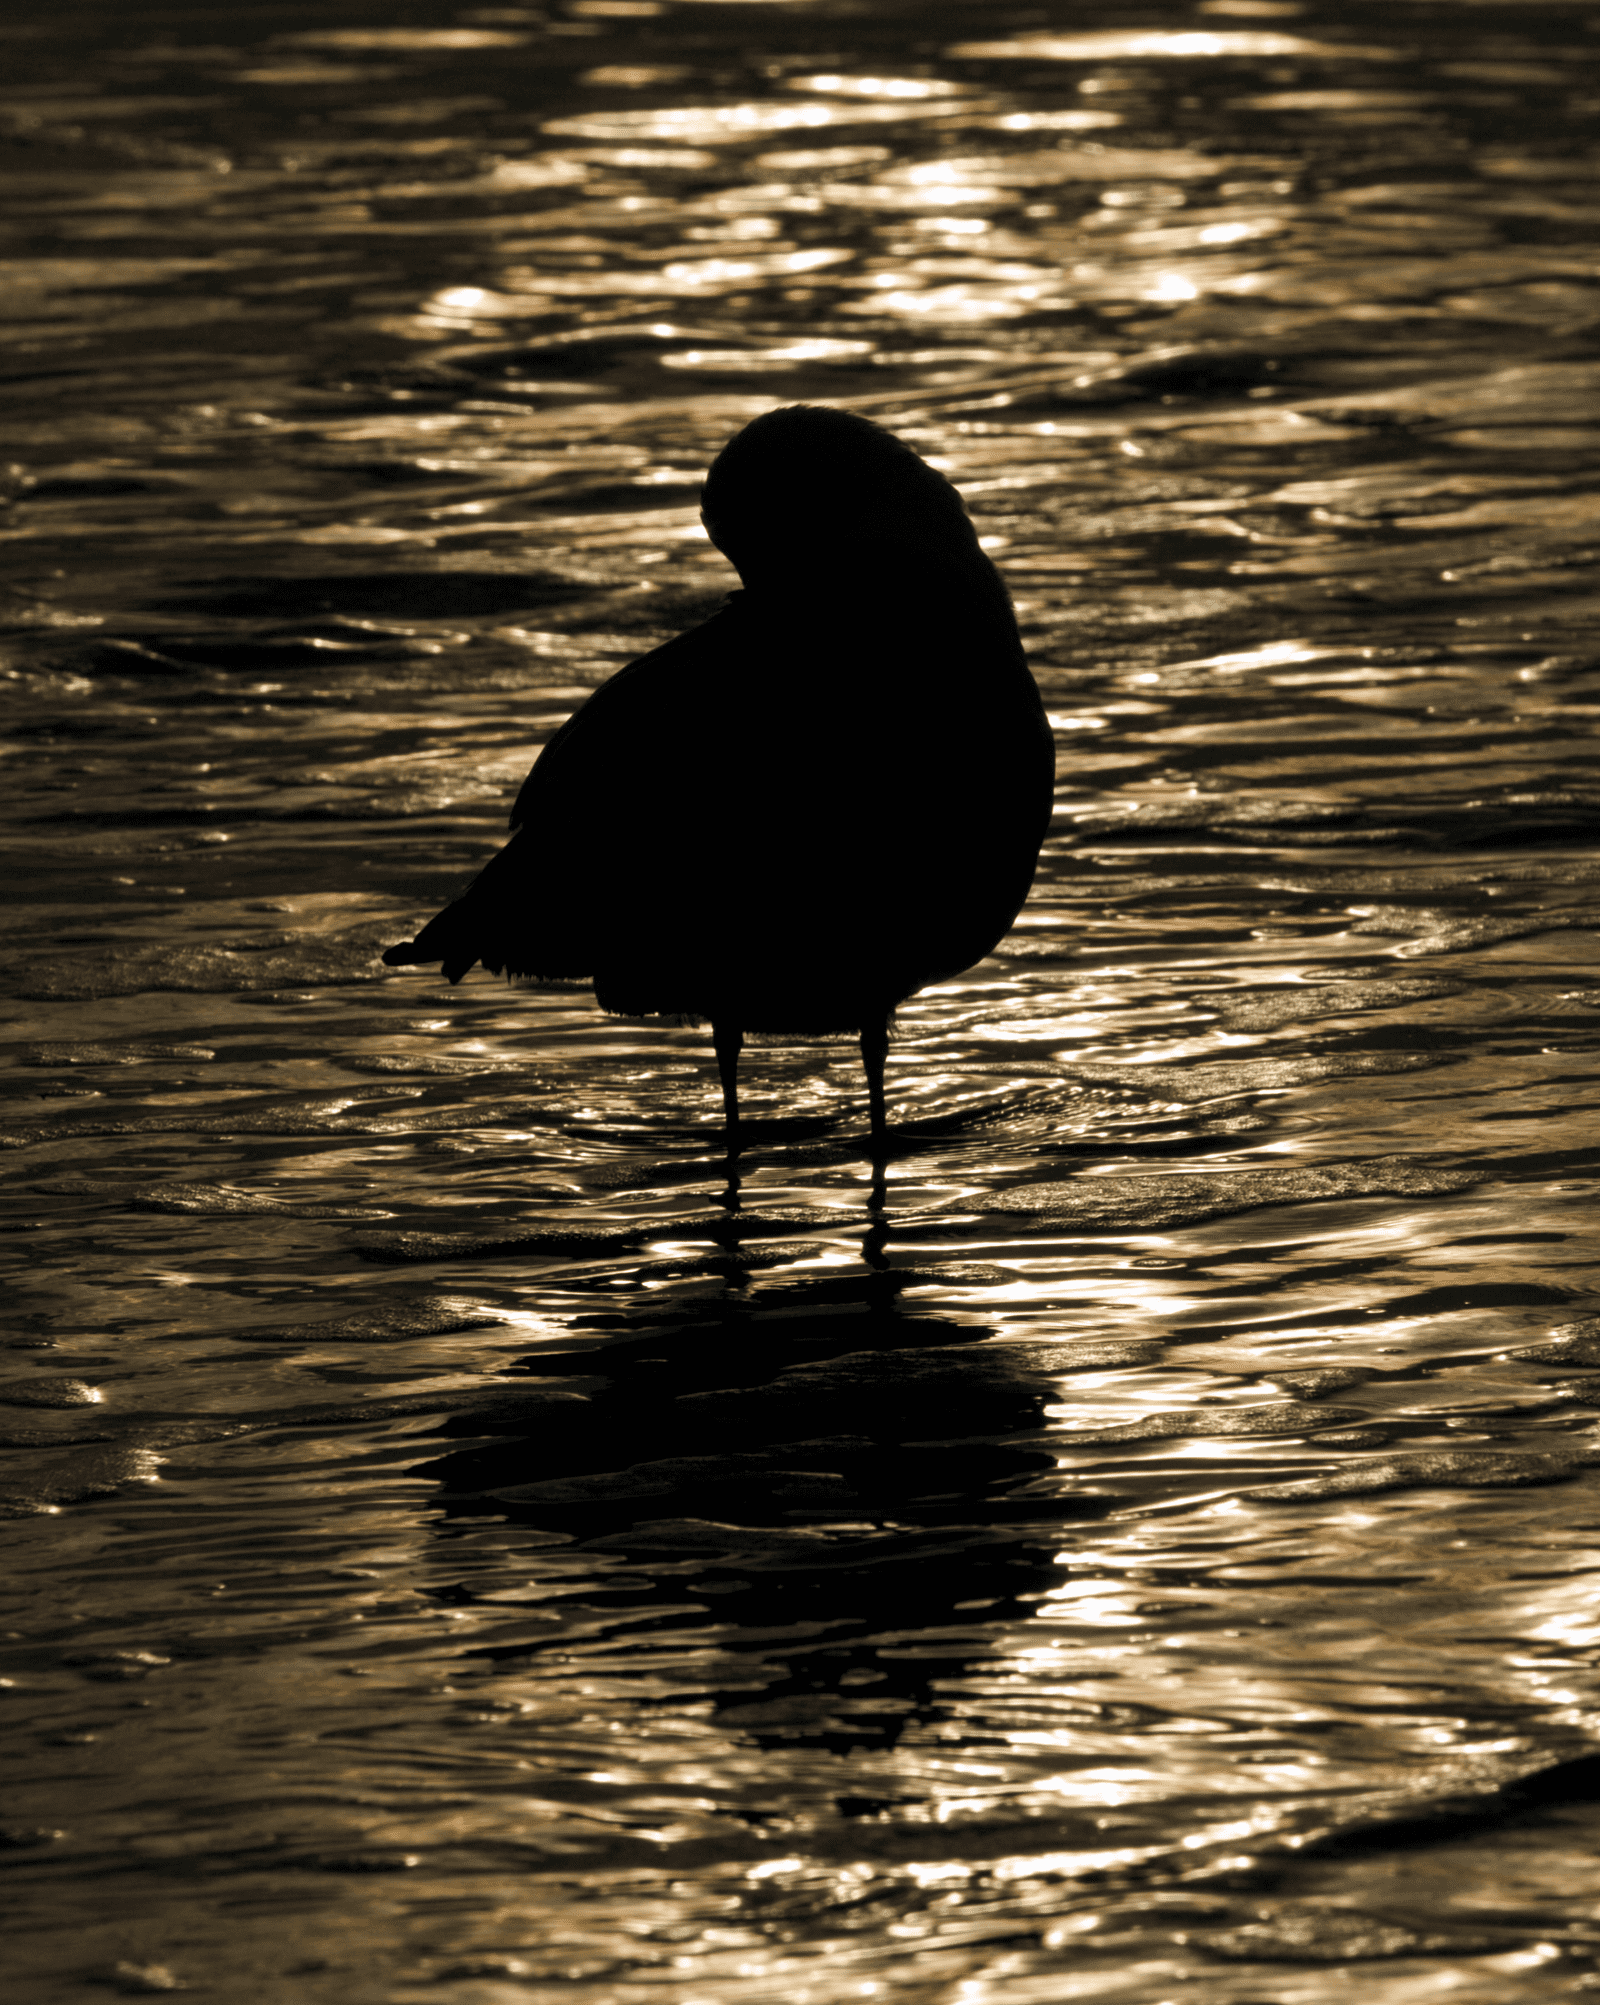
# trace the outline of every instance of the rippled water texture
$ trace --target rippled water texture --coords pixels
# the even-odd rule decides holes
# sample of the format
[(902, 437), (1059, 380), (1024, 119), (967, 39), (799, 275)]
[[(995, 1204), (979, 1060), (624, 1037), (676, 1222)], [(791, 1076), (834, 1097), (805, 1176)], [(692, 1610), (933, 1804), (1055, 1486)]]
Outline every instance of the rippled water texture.
[[(858, 0), (600, 0), (455, 11), (443, 0), (90, 9), (65, 0), (0, 28), (10, 216), (1, 299), (12, 391), (4, 517), (10, 927), (1, 1001), (11, 1269), (0, 1385), (10, 1583), (7, 1949), (25, 2005), (181, 1985), (237, 2005), (839, 2005), (1162, 2005), (1512, 2005), (1600, 1988), (1595, 1546), (1600, 1507), (1600, 1315), (1591, 1236), (1600, 1126), (1595, 614), (1598, 18), (1591, 3)], [(897, 1150), (875, 1215), (859, 1067), (848, 1044), (768, 1045), (745, 1056), (753, 1141), (730, 1212), (707, 1034), (602, 1018), (589, 999), (377, 963), (489, 855), (536, 746), (599, 679), (714, 608), (733, 579), (696, 521), (708, 459), (753, 414), (801, 399), (871, 414), (952, 475), (1010, 584), (1060, 741), (1059, 812), (1030, 905), (993, 959), (907, 1005), (888, 1069)], [(652, 866), (717, 890), (717, 865), (662, 830)]]

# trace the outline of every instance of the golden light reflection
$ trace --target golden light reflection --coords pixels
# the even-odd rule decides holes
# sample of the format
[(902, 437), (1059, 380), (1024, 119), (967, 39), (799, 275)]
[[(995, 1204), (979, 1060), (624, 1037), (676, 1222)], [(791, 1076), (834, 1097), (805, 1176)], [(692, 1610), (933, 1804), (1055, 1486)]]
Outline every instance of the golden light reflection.
[(1343, 650), (1318, 646), (1302, 640), (1281, 640), (1262, 644), (1254, 649), (1200, 657), (1173, 664), (1174, 669), (1208, 669), (1227, 674), (1245, 673), (1339, 655)]
[(851, 260), (854, 254), (846, 249), (820, 249), (777, 252), (734, 259), (715, 258), (672, 262), (661, 268), (663, 276), (708, 286), (779, 276), (788, 276), (821, 270)]
[(1015, 1855), (998, 1859), (988, 1865), (987, 1870), (999, 1882), (1060, 1876), (1069, 1879), (1079, 1879), (1090, 1873), (1107, 1873), (1139, 1866), (1159, 1857), (1170, 1848), (1157, 1844), (1140, 1846), (1109, 1846), (1102, 1850), (1062, 1851)]
[(769, 152), (756, 156), (753, 164), (759, 167), (784, 172), (830, 171), (853, 166), (876, 163), (893, 158), (890, 148), (874, 146), (841, 146), (827, 148)]
[(972, 1866), (955, 1862), (911, 1862), (904, 1868), (914, 1884), (923, 1888), (962, 1882), (971, 1878), (975, 1870)]
[(591, 146), (565, 149), (560, 154), (547, 154), (541, 157), (552, 162), (564, 160), (627, 169), (697, 172), (716, 165), (717, 155), (689, 148), (606, 147)]
[(1109, 111), (1074, 109), (1009, 113), (977, 122), (991, 129), (1008, 132), (1059, 131), (1083, 131), (1116, 127), (1124, 123), (1122, 114)]
[(818, 337), (759, 349), (686, 349), (662, 356), (663, 367), (679, 370), (709, 370), (753, 373), (786, 371), (799, 362), (847, 360), (872, 353), (874, 345), (870, 342)]
[(819, 74), (792, 77), (785, 80), (785, 89), (814, 91), (822, 94), (873, 99), (904, 100), (948, 99), (968, 95), (970, 87), (946, 80), (922, 78)]
[(1220, 57), (1311, 57), (1340, 59), (1397, 60), (1398, 50), (1322, 42), (1293, 35), (1262, 31), (1199, 31), (1133, 30), (1023, 35), (1004, 41), (960, 43), (947, 52), (960, 59), (1001, 59), (1050, 60), (1067, 62), (1145, 58), (1184, 60)]
[(884, 185), (929, 186), (944, 183), (982, 183), (996, 187), (1045, 186), (1079, 181), (1106, 182), (1125, 180), (1188, 180), (1212, 177), (1216, 163), (1203, 153), (1181, 148), (1115, 148), (1096, 143), (1069, 145), (1064, 141), (1053, 149), (977, 156), (955, 155), (895, 168), (881, 177)]
[(1198, 233), (1199, 242), (1206, 244), (1222, 244), (1242, 241), (1272, 233), (1283, 226), (1277, 219), (1264, 218), (1247, 221), (1206, 225)]
[(685, 65), (604, 65), (583, 73), (578, 80), (583, 85), (594, 88), (615, 88), (638, 89), (663, 86), (675, 82), (692, 73)]
[(419, 52), (441, 52), (519, 47), (528, 43), (528, 34), (489, 28), (396, 28), (311, 30), (273, 37), (275, 45), (315, 48)]
[(1038, 1611), (1041, 1620), (1053, 1612), (1068, 1611), (1073, 1622), (1091, 1625), (1120, 1627), (1139, 1624), (1140, 1619), (1129, 1605), (1132, 1598), (1127, 1588), (1120, 1583), (1110, 1586), (1102, 1582), (1074, 1582), (1048, 1592)]
[(1341, 89), (1337, 90), (1289, 91), (1262, 94), (1234, 100), (1242, 108), (1270, 111), (1324, 111), (1338, 113), (1357, 111), (1405, 112), (1436, 102), (1436, 93), (1408, 91), (1370, 91)]
[(995, 288), (982, 288), (969, 285), (952, 285), (921, 290), (890, 289), (841, 307), (841, 312), (869, 315), (889, 314), (907, 319), (934, 319), (954, 325), (1013, 318), (1029, 310), (1048, 293), (1046, 286)]
[(586, 114), (545, 121), (541, 130), (557, 136), (624, 141), (643, 138), (685, 141), (704, 145), (733, 143), (766, 132), (899, 122), (911, 117), (939, 115), (947, 109), (941, 100), (920, 104), (867, 102), (839, 104), (757, 101), (731, 106), (684, 107)]
[[(582, 164), (573, 159), (547, 155), (536, 159), (500, 161), (484, 179), (485, 190), (536, 188), (581, 183), (586, 177)], [(432, 184), (432, 192), (438, 194), (437, 184)], [(450, 192), (458, 192), (456, 184), (452, 184)]]

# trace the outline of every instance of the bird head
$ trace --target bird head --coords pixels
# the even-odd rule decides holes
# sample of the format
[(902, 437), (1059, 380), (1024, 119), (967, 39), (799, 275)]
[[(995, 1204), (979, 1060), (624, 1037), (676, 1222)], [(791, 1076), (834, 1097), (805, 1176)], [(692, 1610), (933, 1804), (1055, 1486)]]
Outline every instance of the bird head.
[(766, 412), (738, 433), (716, 457), (702, 491), (702, 520), (713, 543), (734, 564), (745, 584), (754, 588), (923, 573), (975, 563), (988, 570), (960, 496), (952, 484), (900, 439), (863, 417), (828, 407), (797, 405)]

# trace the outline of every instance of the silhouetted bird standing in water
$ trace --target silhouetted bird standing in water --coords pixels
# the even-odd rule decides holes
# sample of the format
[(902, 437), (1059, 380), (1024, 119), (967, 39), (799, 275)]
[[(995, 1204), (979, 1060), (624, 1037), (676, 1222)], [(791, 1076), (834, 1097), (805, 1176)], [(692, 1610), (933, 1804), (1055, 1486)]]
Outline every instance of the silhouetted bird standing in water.
[(702, 490), (704, 526), (744, 583), (709, 621), (627, 666), (595, 692), (548, 742), (514, 804), (512, 839), (460, 898), (383, 959), (391, 965), (440, 962), (453, 983), (475, 964), (533, 979), (591, 978), (601, 1007), (618, 1015), (709, 1018), (721, 1074), (731, 1152), (737, 1143), (737, 1062), (745, 1033), (860, 1033), (875, 1149), (886, 1139), (883, 1072), (893, 1009), (924, 985), (971, 967), (1003, 938), (1027, 894), (1051, 811), (1054, 747), (1006, 592), (952, 485), (896, 437), (854, 414), (800, 405), (761, 415), (722, 449)]

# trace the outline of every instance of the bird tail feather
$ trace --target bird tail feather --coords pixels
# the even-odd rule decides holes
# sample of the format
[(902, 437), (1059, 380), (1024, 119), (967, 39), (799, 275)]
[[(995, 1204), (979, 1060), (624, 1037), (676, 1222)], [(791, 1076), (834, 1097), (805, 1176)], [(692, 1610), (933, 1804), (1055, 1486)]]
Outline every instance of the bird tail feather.
[(443, 963), (443, 972), (452, 985), (457, 984), (483, 954), (465, 900), (458, 900), (431, 919), (414, 940), (399, 943), (386, 950), (381, 959), (387, 966), (398, 966)]

